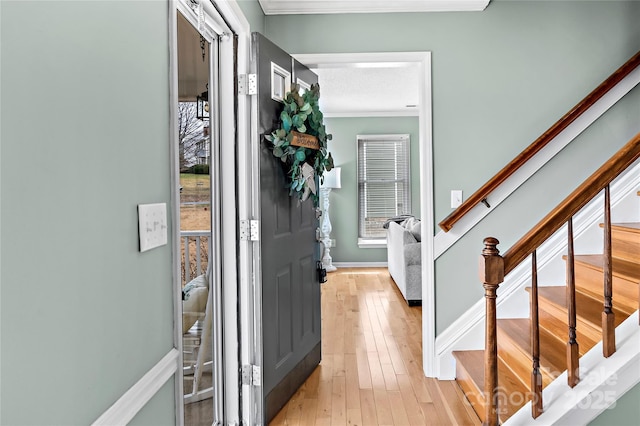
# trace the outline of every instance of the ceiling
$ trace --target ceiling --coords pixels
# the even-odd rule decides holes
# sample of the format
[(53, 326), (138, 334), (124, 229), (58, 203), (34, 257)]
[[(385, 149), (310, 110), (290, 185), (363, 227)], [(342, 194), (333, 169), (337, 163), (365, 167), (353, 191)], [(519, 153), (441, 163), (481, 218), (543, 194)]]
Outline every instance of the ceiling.
[(203, 60), (200, 34), (184, 17), (181, 13), (177, 13), (178, 19), (177, 18), (178, 68), (178, 96), (180, 101), (196, 101), (196, 96), (207, 90), (207, 83), (209, 79), (209, 59), (208, 55), (209, 43), (205, 41), (205, 60)]
[(418, 111), (419, 95), (418, 67), (416, 63), (398, 64), (360, 64), (337, 68), (319, 68), (312, 70), (318, 75), (321, 92), (319, 103), (324, 114), (328, 116), (387, 115), (417, 115)]
[(490, 0), (259, 0), (265, 15), (298, 14), (323, 14), (346, 13), (380, 13), (403, 12), (425, 12), (480, 11), (486, 8)]

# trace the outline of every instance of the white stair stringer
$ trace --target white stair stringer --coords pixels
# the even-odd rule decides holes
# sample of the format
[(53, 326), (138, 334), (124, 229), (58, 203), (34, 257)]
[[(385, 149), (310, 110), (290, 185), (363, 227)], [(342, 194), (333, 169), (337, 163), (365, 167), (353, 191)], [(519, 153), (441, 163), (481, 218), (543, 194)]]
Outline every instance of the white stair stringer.
[(567, 384), (567, 372), (563, 373), (543, 390), (543, 412), (536, 420), (531, 417), (531, 402), (525, 405), (505, 422), (504, 426), (527, 425), (587, 425), (601, 413), (614, 405), (617, 400), (640, 381), (640, 327), (638, 323), (638, 310), (616, 328), (616, 352), (608, 358), (602, 356), (602, 341), (596, 345), (580, 359), (580, 382), (572, 389)]

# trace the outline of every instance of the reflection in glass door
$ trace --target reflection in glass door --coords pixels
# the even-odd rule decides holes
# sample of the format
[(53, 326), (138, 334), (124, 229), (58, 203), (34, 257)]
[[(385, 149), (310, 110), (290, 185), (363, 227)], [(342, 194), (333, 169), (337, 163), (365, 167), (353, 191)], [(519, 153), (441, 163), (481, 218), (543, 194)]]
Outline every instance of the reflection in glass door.
[(216, 183), (216, 155), (212, 156), (212, 137), (216, 123), (215, 114), (210, 104), (215, 95), (216, 81), (211, 81), (216, 72), (215, 47), (189, 21), (182, 13), (177, 13), (178, 105), (177, 109), (179, 185), (179, 209), (181, 269), (182, 313), (178, 321), (182, 323), (182, 337), (184, 424), (189, 426), (210, 425), (219, 417), (219, 402), (222, 398), (218, 372), (222, 370), (221, 358), (214, 348), (218, 348), (221, 337), (214, 312), (221, 312), (215, 306), (221, 302), (216, 290), (219, 283), (216, 251), (218, 247), (212, 218), (220, 217), (214, 213), (219, 204), (214, 196)]

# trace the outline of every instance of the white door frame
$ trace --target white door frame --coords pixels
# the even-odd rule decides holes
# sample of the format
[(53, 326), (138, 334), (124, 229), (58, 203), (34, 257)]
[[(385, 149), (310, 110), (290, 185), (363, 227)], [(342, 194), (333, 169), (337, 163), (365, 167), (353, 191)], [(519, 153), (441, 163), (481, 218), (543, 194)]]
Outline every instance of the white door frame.
[(364, 63), (410, 63), (417, 64), (419, 69), (419, 106), (418, 111), (419, 125), (420, 181), (421, 192), (420, 197), (422, 248), (422, 329), (423, 351), (423, 370), (426, 377), (436, 377), (435, 362), (435, 323), (434, 244), (433, 175), (432, 112), (431, 63), (431, 52), (383, 52), (381, 53), (345, 53), (323, 54), (296, 54), (292, 55), (300, 62), (311, 68), (331, 68), (348, 67)]
[[(225, 288), (233, 285), (235, 289), (233, 296), (229, 294), (224, 303), (235, 307), (233, 320), (237, 327), (233, 336), (234, 341), (225, 339), (225, 353), (228, 358), (233, 355), (238, 362), (233, 366), (226, 364), (227, 381), (225, 387), (226, 401), (226, 424), (240, 424), (253, 425), (258, 423), (261, 400), (261, 386), (240, 385), (238, 374), (242, 366), (259, 365), (260, 346), (256, 344), (256, 335), (259, 331), (254, 322), (259, 315), (254, 312), (256, 304), (260, 299), (255, 292), (258, 287), (255, 282), (254, 265), (255, 259), (254, 250), (257, 245), (248, 240), (236, 239), (223, 242), (223, 253), (229, 254), (223, 257), (223, 264), (229, 273), (228, 278), (224, 280)], [(222, 98), (229, 104), (237, 101), (235, 121), (228, 121), (236, 124), (233, 130), (236, 134), (229, 134), (221, 140), (227, 149), (227, 156), (223, 155), (222, 174), (230, 178), (230, 182), (223, 182), (223, 188), (230, 192), (224, 200), (222, 225), (224, 229), (237, 231), (240, 221), (255, 219), (253, 204), (256, 178), (253, 173), (255, 161), (252, 157), (252, 135), (254, 135), (255, 119), (251, 112), (251, 97), (240, 94), (235, 97), (235, 82), (226, 86), (227, 92), (222, 94)], [(237, 44), (237, 60), (236, 67), (238, 75), (248, 75), (251, 71), (251, 35), (249, 23), (235, 0), (211, 0), (235, 35)], [(232, 320), (225, 315), (225, 321)], [(235, 140), (236, 146), (231, 142)]]
[[(223, 289), (221, 304), (224, 308), (220, 317), (223, 340), (218, 354), (223, 360), (224, 369), (221, 373), (222, 391), (215, 407), (221, 417), (213, 424), (238, 424), (240, 420), (240, 383), (239, 375), (240, 367), (239, 350), (251, 345), (239, 339), (246, 338), (246, 333), (240, 331), (238, 310), (239, 292), (238, 278), (249, 276), (243, 272), (242, 265), (248, 262), (246, 255), (235, 256), (242, 250), (242, 243), (237, 241), (238, 229), (238, 218), (241, 213), (245, 174), (239, 157), (247, 143), (248, 128), (243, 123), (249, 123), (249, 115), (245, 100), (238, 99), (237, 110), (235, 93), (234, 34), (237, 41), (237, 73), (246, 73), (249, 55), (249, 25), (235, 1), (223, 0), (199, 0), (194, 4), (188, 0), (170, 0), (170, 9), (171, 90), (171, 128), (173, 157), (178, 158), (177, 127), (177, 63), (176, 12), (180, 11), (209, 42), (219, 38), (218, 55), (219, 86), (217, 105), (210, 89), (210, 104), (218, 106), (220, 113), (219, 145), (211, 150), (218, 149), (219, 166), (218, 175), (220, 179), (217, 194), (212, 194), (220, 201), (219, 217), (211, 217), (220, 235), (218, 248), (220, 279)], [(176, 424), (183, 425), (182, 374), (180, 367), (176, 376)], [(179, 199), (179, 175), (178, 164), (173, 164), (172, 183), (175, 200)], [(179, 237), (174, 246), (174, 270), (180, 271)], [(182, 355), (182, 330), (175, 327), (175, 346)], [(175, 312), (181, 316), (182, 303), (178, 293), (175, 299)], [(179, 206), (174, 202), (173, 218), (179, 217)], [(239, 163), (236, 169), (237, 154)]]

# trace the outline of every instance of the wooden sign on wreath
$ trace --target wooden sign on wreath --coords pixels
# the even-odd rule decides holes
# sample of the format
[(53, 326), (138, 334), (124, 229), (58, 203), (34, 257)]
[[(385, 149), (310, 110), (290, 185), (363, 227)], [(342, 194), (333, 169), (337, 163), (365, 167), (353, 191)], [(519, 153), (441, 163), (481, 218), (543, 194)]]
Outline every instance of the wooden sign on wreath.
[(307, 134), (300, 133), (295, 131), (291, 131), (293, 136), (291, 141), (291, 145), (300, 147), (309, 148), (315, 150), (320, 150), (320, 145), (317, 137)]

